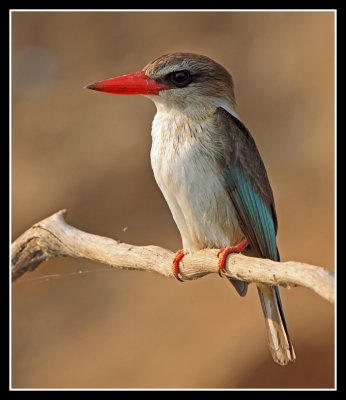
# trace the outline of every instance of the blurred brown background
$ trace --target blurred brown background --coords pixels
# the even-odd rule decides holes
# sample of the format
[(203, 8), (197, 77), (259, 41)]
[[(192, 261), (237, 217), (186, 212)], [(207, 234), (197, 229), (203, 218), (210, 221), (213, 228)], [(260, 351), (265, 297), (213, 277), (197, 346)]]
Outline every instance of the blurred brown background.
[[(231, 71), (235, 82), (239, 114), (254, 136), (266, 164), (275, 196), (279, 220), (278, 241), (282, 260), (297, 260), (333, 268), (334, 262), (334, 89), (334, 15), (330, 13), (238, 13), (234, 12), (174, 13), (150, 12), (118, 13), (14, 12), (12, 16), (13, 129), (12, 134), (13, 239), (41, 219), (62, 208), (69, 209), (68, 222), (83, 230), (138, 245), (155, 244), (175, 250), (181, 246), (179, 233), (153, 177), (149, 160), (151, 122), (156, 109), (149, 100), (136, 96), (114, 96), (83, 90), (87, 83), (139, 70), (151, 59), (168, 52), (187, 51), (204, 54), (218, 61)], [(215, 276), (183, 284), (147, 273), (108, 270), (99, 265), (77, 260), (65, 259), (50, 261), (12, 285), (12, 379), (14, 387), (101, 387), (242, 388), (265, 387), (332, 387), (334, 383), (334, 307), (310, 291), (299, 288), (281, 291), (285, 310), (298, 361), (284, 369), (274, 364), (267, 348), (264, 324), (256, 289), (251, 285), (247, 298), (241, 299), (227, 282)], [(60, 274), (58, 279), (31, 279), (49, 274)], [(78, 270), (91, 271), (78, 276)]]

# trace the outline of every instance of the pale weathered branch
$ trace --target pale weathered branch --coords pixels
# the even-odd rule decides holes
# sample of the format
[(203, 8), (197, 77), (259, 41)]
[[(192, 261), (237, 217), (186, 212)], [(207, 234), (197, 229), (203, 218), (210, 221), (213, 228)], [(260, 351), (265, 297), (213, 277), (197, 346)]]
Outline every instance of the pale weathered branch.
[[(67, 224), (64, 219), (67, 210), (62, 210), (34, 225), (17, 239), (12, 245), (12, 280), (15, 280), (26, 272), (34, 270), (40, 263), (53, 257), (64, 257), (83, 258), (99, 262), (116, 268), (149, 271), (158, 273), (164, 276), (173, 278), (171, 265), (174, 255), (171, 251), (155, 246), (135, 246), (119, 242), (112, 239), (90, 234), (77, 229)], [(275, 262), (271, 260), (244, 256), (240, 254), (231, 254), (226, 261), (227, 276), (250, 282), (259, 282), (280, 285), (285, 287), (302, 286), (310, 289), (330, 302), (334, 301), (334, 274), (325, 268), (297, 262)], [(181, 263), (181, 271), (184, 279), (197, 279), (209, 273), (217, 273), (217, 249), (205, 249), (190, 255), (186, 255)]]

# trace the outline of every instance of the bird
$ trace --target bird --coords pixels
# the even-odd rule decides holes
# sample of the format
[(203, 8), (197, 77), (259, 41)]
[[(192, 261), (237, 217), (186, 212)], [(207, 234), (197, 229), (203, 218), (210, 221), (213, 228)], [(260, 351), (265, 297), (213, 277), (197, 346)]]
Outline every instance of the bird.
[[(152, 123), (152, 145), (150, 153), (151, 164), (155, 179), (169, 207), (182, 239), (182, 249), (177, 252), (172, 264), (172, 271), (177, 280), (184, 280), (178, 266), (185, 254), (208, 248), (217, 248), (219, 273), (225, 272), (225, 264), (229, 254), (237, 253), (279, 261), (280, 257), (276, 241), (278, 225), (273, 193), (263, 161), (252, 136), (236, 112), (236, 104), (233, 79), (227, 69), (207, 56), (191, 53), (178, 52), (163, 55), (148, 63), (141, 71), (89, 84), (85, 88), (108, 93), (129, 95), (142, 94), (156, 104), (156, 113)], [(282, 366), (294, 361), (296, 357), (288, 331), (278, 286), (256, 283), (264, 316), (270, 352), (274, 361)], [(245, 297), (248, 287), (247, 282), (228, 278), (240, 295)]]

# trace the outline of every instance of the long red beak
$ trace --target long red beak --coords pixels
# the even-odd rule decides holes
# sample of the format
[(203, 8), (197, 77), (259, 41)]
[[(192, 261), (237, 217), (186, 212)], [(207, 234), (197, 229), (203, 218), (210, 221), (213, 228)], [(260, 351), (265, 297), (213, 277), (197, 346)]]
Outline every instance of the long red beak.
[(146, 76), (144, 71), (141, 71), (130, 74), (108, 79), (106, 80), (97, 82), (86, 86), (86, 88), (99, 91), (116, 94), (125, 94), (129, 95), (140, 94), (152, 94), (156, 95), (162, 90), (167, 90), (172, 88), (167, 85), (157, 82), (157, 81)]

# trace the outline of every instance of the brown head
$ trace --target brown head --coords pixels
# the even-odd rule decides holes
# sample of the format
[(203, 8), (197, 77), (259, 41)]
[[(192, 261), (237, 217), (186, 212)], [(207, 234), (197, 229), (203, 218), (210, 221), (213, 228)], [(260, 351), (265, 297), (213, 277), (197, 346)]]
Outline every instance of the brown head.
[(226, 102), (234, 109), (235, 104), (234, 91), (232, 77), (225, 68), (206, 56), (189, 53), (171, 53), (158, 58), (146, 65), (142, 71), (132, 74), (122, 76), (91, 84), (86, 88), (117, 94), (142, 94), (152, 99), (157, 105), (162, 104), (166, 107), (184, 109), (194, 107), (208, 107)]

